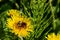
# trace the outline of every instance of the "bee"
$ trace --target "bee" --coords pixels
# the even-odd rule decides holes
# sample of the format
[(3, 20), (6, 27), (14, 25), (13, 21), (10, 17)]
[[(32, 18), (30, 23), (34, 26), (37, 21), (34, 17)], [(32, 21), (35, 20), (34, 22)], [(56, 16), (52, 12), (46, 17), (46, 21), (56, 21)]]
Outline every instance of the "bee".
[(19, 21), (17, 24), (18, 27), (22, 27), (25, 28), (26, 27), (26, 23), (24, 22)]

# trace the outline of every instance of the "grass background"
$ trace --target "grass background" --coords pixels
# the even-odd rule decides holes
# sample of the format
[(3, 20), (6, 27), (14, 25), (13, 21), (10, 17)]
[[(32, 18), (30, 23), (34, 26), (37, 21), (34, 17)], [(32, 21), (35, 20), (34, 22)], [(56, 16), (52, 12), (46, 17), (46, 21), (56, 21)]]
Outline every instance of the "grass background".
[(5, 28), (6, 18), (7, 18), (6, 13), (7, 10), (11, 9), (15, 9), (21, 11), (19, 12), (23, 12), (24, 16), (25, 14), (26, 16), (31, 18), (33, 26), (34, 26), (34, 33), (33, 34), (31, 33), (30, 37), (24, 38), (22, 39), (25, 40), (46, 40), (45, 36), (46, 37), (49, 33), (55, 32), (56, 34), (59, 33), (60, 33), (60, 13), (59, 15), (60, 11), (60, 0), (0, 0), (0, 40), (22, 40), (15, 35), (10, 32), (9, 29)]

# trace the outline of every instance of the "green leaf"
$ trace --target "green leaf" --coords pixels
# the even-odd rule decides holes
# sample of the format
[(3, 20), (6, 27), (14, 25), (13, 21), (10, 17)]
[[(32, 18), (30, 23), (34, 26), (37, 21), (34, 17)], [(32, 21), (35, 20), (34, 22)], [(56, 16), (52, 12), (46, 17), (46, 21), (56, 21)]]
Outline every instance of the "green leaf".
[(10, 9), (13, 8), (8, 4), (7, 3), (1, 6), (0, 7), (0, 13)]

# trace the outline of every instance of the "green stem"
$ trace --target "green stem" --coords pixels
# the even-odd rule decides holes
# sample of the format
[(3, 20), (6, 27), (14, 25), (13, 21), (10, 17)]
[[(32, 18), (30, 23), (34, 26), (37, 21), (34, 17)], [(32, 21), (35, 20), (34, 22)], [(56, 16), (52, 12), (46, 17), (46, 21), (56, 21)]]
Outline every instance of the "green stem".
[(19, 9), (19, 7), (18, 3), (15, 3), (17, 9)]
[(18, 37), (22, 40), (23, 40), (23, 37), (22, 36)]
[(51, 5), (52, 1), (53, 0), (49, 0), (50, 5), (50, 9), (52, 14), (53, 20), (53, 27), (54, 31), (56, 27), (55, 20), (55, 16), (53, 10), (52, 3)]

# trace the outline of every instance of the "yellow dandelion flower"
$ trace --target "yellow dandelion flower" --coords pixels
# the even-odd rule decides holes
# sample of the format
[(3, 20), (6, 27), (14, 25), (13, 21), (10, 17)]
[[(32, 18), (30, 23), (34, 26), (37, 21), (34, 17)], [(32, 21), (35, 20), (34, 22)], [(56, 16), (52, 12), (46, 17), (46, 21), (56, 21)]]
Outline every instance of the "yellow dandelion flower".
[(20, 13), (18, 10), (12, 9), (7, 12), (8, 16), (14, 16), (12, 15), (19, 16), (19, 12)]
[(31, 24), (31, 20), (28, 18), (23, 16), (19, 16), (13, 15), (12, 17), (7, 19), (7, 23), (6, 24), (8, 28), (10, 28), (12, 33), (16, 33), (14, 34), (20, 36), (24, 37), (29, 36), (30, 32), (33, 32), (33, 28)]
[(55, 35), (55, 33), (51, 33), (53, 34), (49, 34), (47, 38), (47, 40), (60, 40), (60, 34)]

